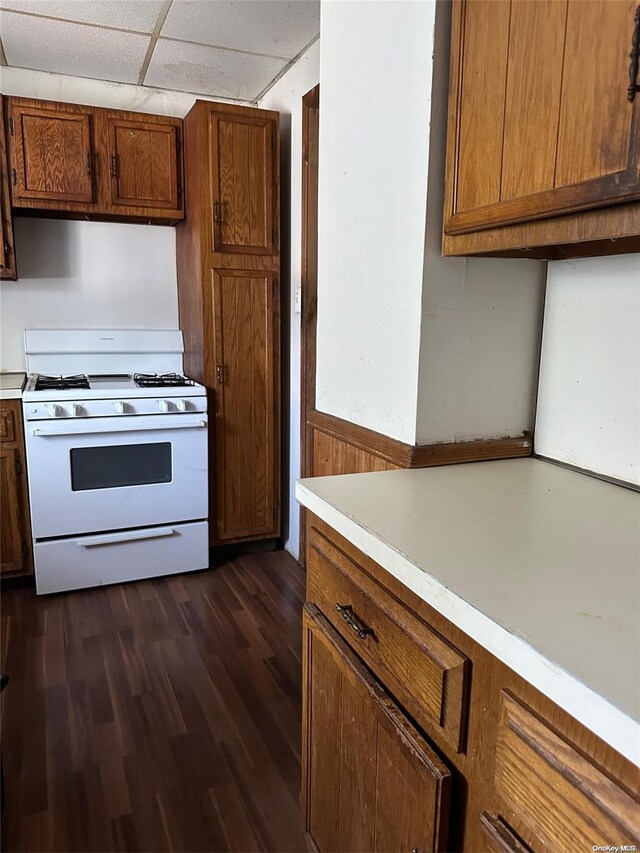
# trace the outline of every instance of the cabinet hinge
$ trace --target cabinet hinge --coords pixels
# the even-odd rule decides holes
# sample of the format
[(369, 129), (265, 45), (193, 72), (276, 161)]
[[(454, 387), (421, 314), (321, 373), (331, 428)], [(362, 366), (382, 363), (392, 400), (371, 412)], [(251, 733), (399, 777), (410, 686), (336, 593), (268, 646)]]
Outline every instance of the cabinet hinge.
[(12, 181), (14, 186), (17, 185), (17, 173), (15, 168), (12, 168), (11, 172), (12, 174)]
[(14, 134), (14, 122), (12, 117), (10, 117), (8, 122), (10, 135), (13, 136)]
[(15, 467), (16, 475), (20, 476), (22, 473), (22, 465), (21, 460), (19, 456), (16, 456), (15, 463)]
[(26, 542), (22, 542), (22, 558), (26, 560), (26, 559), (28, 555), (28, 547)]

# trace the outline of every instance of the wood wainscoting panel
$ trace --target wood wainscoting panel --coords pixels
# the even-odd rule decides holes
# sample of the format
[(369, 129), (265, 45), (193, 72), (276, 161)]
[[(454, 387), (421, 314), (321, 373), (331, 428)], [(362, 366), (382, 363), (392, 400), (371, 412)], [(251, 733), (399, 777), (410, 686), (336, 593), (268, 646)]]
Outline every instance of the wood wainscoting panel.
[(307, 423), (313, 434), (313, 457), (309, 476), (321, 476), (424, 467), (496, 459), (526, 457), (531, 455), (533, 446), (532, 436), (529, 432), (519, 437), (513, 437), (424, 445), (411, 445), (332, 415), (313, 410), (308, 413)]

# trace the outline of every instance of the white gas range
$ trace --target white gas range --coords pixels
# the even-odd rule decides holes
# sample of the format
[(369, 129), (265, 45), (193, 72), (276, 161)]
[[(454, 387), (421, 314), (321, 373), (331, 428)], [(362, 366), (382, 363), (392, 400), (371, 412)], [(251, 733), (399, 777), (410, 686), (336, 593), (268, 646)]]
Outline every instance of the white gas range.
[(22, 395), (37, 593), (41, 594), (120, 582), (208, 567), (207, 395), (205, 387), (182, 376), (183, 339), (180, 331), (143, 330), (26, 330), (25, 345), (28, 379)]

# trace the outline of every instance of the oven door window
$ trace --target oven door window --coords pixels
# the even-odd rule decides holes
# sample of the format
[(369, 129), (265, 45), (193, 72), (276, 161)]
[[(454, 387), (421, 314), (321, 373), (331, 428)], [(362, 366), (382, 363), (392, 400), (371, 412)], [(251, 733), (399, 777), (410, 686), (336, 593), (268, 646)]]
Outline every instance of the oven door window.
[(71, 481), (73, 491), (93, 490), (153, 484), (168, 483), (172, 481), (172, 452), (170, 442), (160, 443), (128, 444), (112, 446), (97, 446), (70, 449)]

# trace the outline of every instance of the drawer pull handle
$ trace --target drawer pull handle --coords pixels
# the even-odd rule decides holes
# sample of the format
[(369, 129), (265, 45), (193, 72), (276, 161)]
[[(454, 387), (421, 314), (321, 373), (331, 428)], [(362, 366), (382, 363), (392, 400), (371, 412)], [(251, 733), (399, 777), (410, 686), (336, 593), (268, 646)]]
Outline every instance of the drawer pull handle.
[(341, 614), (347, 623), (353, 630), (360, 639), (365, 639), (374, 633), (373, 629), (362, 623), (354, 613), (351, 605), (342, 605), (337, 602), (336, 608)]
[(489, 812), (482, 812), (480, 816), (480, 823), (487, 842), (488, 848), (493, 853), (531, 853), (530, 848), (525, 845), (513, 832), (506, 822), (501, 817)]

